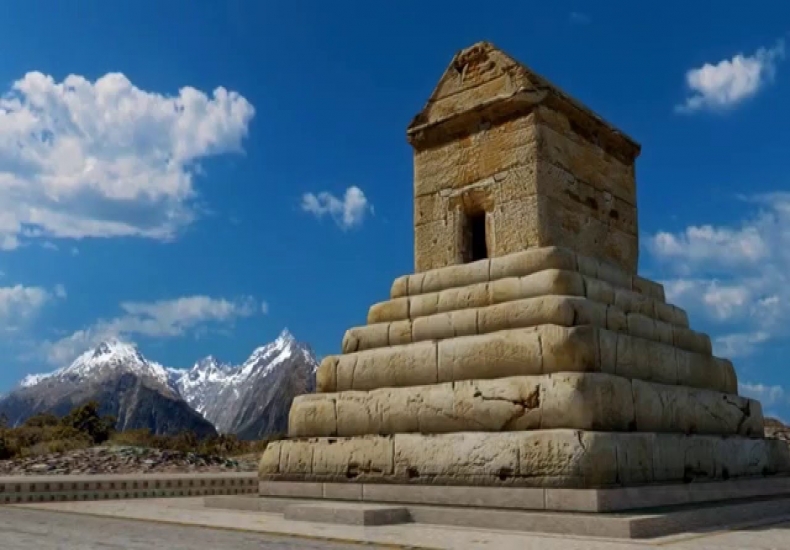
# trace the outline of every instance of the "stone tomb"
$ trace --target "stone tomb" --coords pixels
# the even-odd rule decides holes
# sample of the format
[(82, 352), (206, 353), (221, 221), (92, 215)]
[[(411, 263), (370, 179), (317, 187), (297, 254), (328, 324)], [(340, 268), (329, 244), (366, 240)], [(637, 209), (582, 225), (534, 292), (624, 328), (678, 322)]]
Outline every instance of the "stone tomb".
[(665, 301), (663, 286), (637, 275), (638, 245), (635, 168), (639, 145), (553, 85), (490, 44), (478, 43), (456, 54), (422, 112), (416, 116), (406, 132), (414, 151), (414, 225), (415, 273), (395, 279), (388, 300), (370, 306), (366, 325), (349, 329), (342, 340), (342, 354), (325, 358), (317, 371), (317, 394), (296, 397), (289, 415), (289, 439), (269, 444), (259, 466), (264, 493), (288, 495), (294, 481), (336, 490), (393, 485), (606, 489), (653, 484), (758, 478), (790, 472), (788, 444), (765, 438), (761, 404), (739, 395), (732, 362), (712, 355), (710, 337), (691, 328), (685, 311)]

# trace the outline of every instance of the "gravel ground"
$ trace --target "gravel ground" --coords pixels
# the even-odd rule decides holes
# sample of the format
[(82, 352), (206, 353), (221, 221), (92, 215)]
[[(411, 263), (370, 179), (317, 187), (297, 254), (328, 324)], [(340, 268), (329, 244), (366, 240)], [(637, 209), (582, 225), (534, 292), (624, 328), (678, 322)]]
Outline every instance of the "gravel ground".
[(257, 471), (257, 461), (254, 455), (230, 459), (220, 457), (136, 447), (101, 446), (62, 453), (54, 453), (21, 459), (0, 461), (0, 476), (23, 475), (103, 474), (160, 473), (184, 473), (201, 472), (208, 473)]

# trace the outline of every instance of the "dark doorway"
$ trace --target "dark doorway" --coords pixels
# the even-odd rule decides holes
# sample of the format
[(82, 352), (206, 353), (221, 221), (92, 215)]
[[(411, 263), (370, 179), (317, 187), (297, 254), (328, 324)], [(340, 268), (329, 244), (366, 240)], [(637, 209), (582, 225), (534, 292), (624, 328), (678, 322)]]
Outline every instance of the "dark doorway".
[(488, 258), (488, 253), (486, 239), (486, 219), (485, 212), (480, 212), (467, 216), (466, 253), (465, 262), (472, 262)]

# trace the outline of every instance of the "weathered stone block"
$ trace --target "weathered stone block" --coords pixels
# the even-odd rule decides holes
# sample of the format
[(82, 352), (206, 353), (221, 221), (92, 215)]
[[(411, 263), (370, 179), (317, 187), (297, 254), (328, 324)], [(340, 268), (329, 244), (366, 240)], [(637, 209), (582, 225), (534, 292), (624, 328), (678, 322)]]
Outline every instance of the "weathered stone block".
[(559, 373), (542, 377), (540, 388), (540, 425), (541, 429), (564, 428), (573, 428), (596, 431), (626, 431), (635, 427), (634, 401), (631, 390), (631, 383), (628, 379), (602, 374)]
[(537, 125), (539, 163), (547, 163), (560, 167), (580, 180), (600, 190), (605, 191), (631, 205), (636, 205), (636, 188), (634, 165), (626, 165), (584, 140), (573, 139), (573, 133), (561, 133), (543, 123)]
[(633, 290), (660, 302), (665, 302), (665, 293), (663, 285), (659, 283), (635, 275), (633, 278)]
[[(488, 283), (483, 283), (457, 288), (452, 288), (438, 293), (437, 308), (437, 313), (474, 308), (483, 307), (489, 305), (489, 296)], [(416, 317), (412, 315), (412, 320)]]
[(553, 164), (546, 162), (537, 162), (537, 192), (551, 198), (569, 209), (594, 218), (603, 224), (612, 228), (630, 235), (637, 236), (637, 228), (636, 207), (611, 194), (577, 178), (571, 173)]
[(355, 327), (347, 330), (344, 334), (341, 346), (342, 353), (347, 354), (362, 350), (389, 346), (390, 342), (389, 334), (390, 332), (390, 322), (380, 322), (382, 323), (370, 324), (364, 327)]
[(422, 274), (420, 288), (420, 293), (427, 293), (438, 292), (449, 289), (468, 286), (473, 284), (486, 283), (489, 281), (489, 272), (490, 260), (479, 260), (481, 261), (471, 262), (466, 264), (454, 265), (443, 268), (426, 271)]
[(445, 221), (450, 210), (448, 197), (437, 191), (437, 192), (415, 197), (414, 202), (414, 225), (416, 226), (432, 222)]
[(435, 342), (427, 341), (402, 346), (369, 350), (352, 354), (339, 356), (337, 362), (336, 389), (342, 391), (351, 389), (366, 390), (389, 386), (425, 385), (437, 382), (437, 351)]
[(552, 295), (584, 296), (585, 286), (582, 276), (574, 272), (553, 269), (549, 269), (519, 278), (511, 278), (501, 279), (488, 283), (489, 299), (485, 305), (505, 302), (528, 298)]
[(530, 156), (529, 151), (536, 147), (537, 130), (530, 115), (502, 123), (470, 134), (460, 139), (448, 142), (436, 147), (414, 152), (414, 197), (432, 194), (445, 189), (457, 189), (462, 188), (516, 165), (526, 162)]
[[(768, 457), (762, 475), (788, 471), (790, 467), (790, 446), (778, 440), (696, 435), (587, 432), (558, 429), (500, 433), (474, 432), (430, 435), (420, 434), (278, 441), (269, 444), (261, 462), (261, 479), (280, 480), (457, 485), (598, 488), (621, 486), (633, 483), (668, 483), (737, 478), (743, 471), (752, 472), (756, 467), (751, 457)], [(300, 454), (301, 460), (289, 459)], [(269, 465), (278, 463), (276, 470)]]
[(519, 450), (518, 441), (511, 437), (501, 437), (506, 434), (487, 434), (478, 432), (432, 436), (409, 434), (402, 434), (395, 437), (395, 477), (419, 482), (455, 484), (514, 476), (519, 468)]
[[(393, 475), (393, 451), (394, 443), (392, 439), (377, 437), (361, 437), (350, 439), (345, 438), (331, 439), (309, 440), (305, 442), (312, 451), (312, 475), (328, 478), (344, 478), (348, 480), (358, 479), (363, 481), (369, 478), (376, 478), (385, 475)], [(303, 442), (296, 440), (297, 444)]]
[(481, 335), (463, 337), (440, 341), (438, 345), (438, 381), (445, 382), (474, 379), (486, 379), (522, 375), (538, 374), (542, 372), (543, 357), (541, 347), (541, 335), (539, 330), (533, 329), (520, 329), (522, 330), (504, 331)]
[(407, 319), (409, 318), (409, 298), (396, 298), (398, 299), (380, 302), (371, 306), (368, 313), (367, 322), (369, 325)]
[(410, 275), (404, 275), (396, 278), (393, 282), (390, 292), (390, 299), (394, 299), (407, 296), (409, 295), (409, 290), (408, 286)]
[(413, 341), (438, 340), (477, 334), (477, 314), (480, 309), (474, 308), (447, 312), (425, 317), (419, 317), (413, 321), (412, 336)]
[(338, 426), (337, 403), (336, 394), (305, 394), (295, 397), (289, 412), (288, 433), (290, 437), (300, 437), (313, 435), (328, 436), (338, 436)]
[[(414, 342), (412, 335), (413, 328), (411, 320), (403, 320), (401, 321), (395, 321), (388, 324), (389, 330), (388, 329), (389, 346), (396, 346), (408, 344)], [(375, 345), (368, 345), (370, 346), (360, 347), (360, 349), (368, 349), (375, 348)]]
[(557, 269), (571, 271), (576, 271), (576, 254), (568, 249), (551, 246), (527, 250), (511, 254), (492, 258), (490, 262), (490, 281), (509, 277), (521, 277), (549, 269)]
[(538, 214), (530, 214), (536, 216), (539, 229), (539, 239), (538, 246), (546, 246), (553, 245), (567, 248), (614, 264), (623, 270), (631, 273), (635, 272), (638, 260), (638, 236), (628, 234), (580, 211), (570, 208), (548, 196), (538, 195), (537, 205), (534, 209)]
[(514, 253), (548, 244), (543, 238), (542, 217), (538, 212), (540, 201), (536, 194), (522, 199), (512, 201), (502, 204), (497, 204), (490, 213), (492, 235), (490, 235), (491, 250), (490, 255), (495, 257)]
[(540, 327), (542, 363), (543, 373), (570, 372), (590, 372), (596, 370), (600, 363), (599, 341), (597, 328), (590, 326), (561, 327), (550, 325)]
[(328, 356), (323, 358), (316, 371), (316, 390), (320, 393), (333, 392), (337, 390), (337, 368), (339, 360), (339, 356)]
[(734, 434), (753, 437), (761, 435), (763, 419), (759, 404), (744, 398), (712, 391), (651, 383), (633, 379), (633, 397), (637, 430), (645, 432), (671, 432), (709, 434)]
[(450, 213), (446, 219), (422, 224), (415, 227), (415, 271), (420, 272), (461, 262), (459, 244), (460, 235), (455, 216)]

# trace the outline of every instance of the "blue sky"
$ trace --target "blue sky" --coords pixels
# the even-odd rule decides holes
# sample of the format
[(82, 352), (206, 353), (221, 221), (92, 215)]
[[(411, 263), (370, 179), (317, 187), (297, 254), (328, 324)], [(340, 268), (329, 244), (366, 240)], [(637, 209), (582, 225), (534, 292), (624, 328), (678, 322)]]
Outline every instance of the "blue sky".
[(171, 366), (187, 366), (208, 353), (235, 363), (286, 327), (322, 354), (337, 352), (344, 329), (364, 322), (369, 304), (387, 298), (392, 278), (412, 270), (411, 153), (404, 128), (421, 107), (455, 51), (479, 40), (490, 40), (597, 111), (644, 145), (637, 167), (642, 273), (666, 282), (669, 298), (689, 310), (694, 327), (711, 333), (718, 353), (733, 357), (745, 392), (762, 397), (767, 411), (790, 418), (787, 329), (790, 318), (790, 186), (786, 152), (790, 146), (790, 70), (785, 59), (790, 4), (696, 3), (669, 1), (637, 8), (633, 2), (519, 2), (421, 1), (377, 2), (145, 0), (55, 2), (33, 0), (4, 6), (0, 24), (0, 87), (0, 285), (0, 392), (25, 375), (61, 366), (99, 339), (114, 333), (137, 343), (146, 355)]

